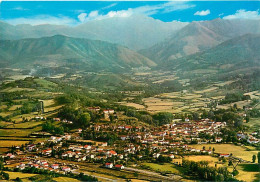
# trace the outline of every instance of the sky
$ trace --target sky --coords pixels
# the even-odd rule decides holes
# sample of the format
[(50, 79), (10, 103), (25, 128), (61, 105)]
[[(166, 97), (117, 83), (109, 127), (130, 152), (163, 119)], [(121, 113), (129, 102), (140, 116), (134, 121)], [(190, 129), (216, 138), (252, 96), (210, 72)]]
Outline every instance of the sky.
[(197, 21), (210, 20), (218, 18), (227, 19), (260, 19), (260, 1), (10, 1), (0, 0), (0, 20), (14, 25), (21, 24), (29, 24), (33, 25), (46, 24), (54, 24), (75, 26), (89, 21), (106, 19), (116, 17), (127, 17), (138, 14), (148, 16), (165, 22), (178, 21), (186, 22)]

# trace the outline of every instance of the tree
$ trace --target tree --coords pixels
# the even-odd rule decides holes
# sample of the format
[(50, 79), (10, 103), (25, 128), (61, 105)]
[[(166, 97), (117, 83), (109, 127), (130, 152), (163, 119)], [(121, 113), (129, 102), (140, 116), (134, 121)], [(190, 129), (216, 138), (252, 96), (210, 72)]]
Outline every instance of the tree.
[(5, 180), (9, 180), (9, 174), (4, 172), (3, 173), (3, 177)]
[(215, 148), (213, 146), (212, 152), (213, 150), (213, 154), (215, 152)]
[(79, 121), (82, 127), (87, 127), (88, 126), (91, 119), (91, 118), (89, 113), (84, 113), (80, 115), (80, 117)]
[(256, 155), (253, 155), (252, 158), (252, 162), (255, 163), (256, 159)]
[(167, 124), (172, 122), (173, 118), (173, 114), (168, 112), (158, 112), (160, 113), (155, 113), (157, 114), (153, 115), (153, 119), (158, 121), (158, 124), (161, 125)]
[(199, 120), (199, 113), (195, 112), (192, 114), (192, 119), (195, 121)]
[(245, 120), (246, 118), (246, 123), (248, 123), (250, 121), (250, 117), (249, 116), (246, 116)]

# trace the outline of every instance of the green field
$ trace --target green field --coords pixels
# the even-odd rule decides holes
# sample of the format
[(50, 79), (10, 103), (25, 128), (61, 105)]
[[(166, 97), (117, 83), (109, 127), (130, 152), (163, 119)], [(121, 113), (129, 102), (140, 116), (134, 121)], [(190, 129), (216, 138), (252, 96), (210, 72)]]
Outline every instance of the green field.
[(258, 151), (247, 151), (246, 147), (238, 146), (231, 144), (199, 144), (195, 145), (188, 145), (191, 147), (197, 149), (202, 149), (204, 145), (207, 148), (205, 149), (209, 149), (209, 147), (213, 148), (214, 146), (215, 150), (215, 153), (226, 153), (231, 154), (232, 152), (233, 156), (234, 156), (244, 159), (242, 160), (252, 161), (252, 157), (253, 155), (257, 155)]
[(260, 118), (250, 118), (250, 121), (248, 123), (244, 123), (245, 125), (249, 127), (249, 131), (254, 132), (252, 131), (257, 131), (260, 127)]
[(181, 173), (181, 169), (177, 167), (173, 164), (169, 163), (162, 164), (150, 163), (143, 163), (142, 165), (146, 166), (150, 168), (155, 171), (166, 172), (170, 172), (175, 174), (179, 174)]

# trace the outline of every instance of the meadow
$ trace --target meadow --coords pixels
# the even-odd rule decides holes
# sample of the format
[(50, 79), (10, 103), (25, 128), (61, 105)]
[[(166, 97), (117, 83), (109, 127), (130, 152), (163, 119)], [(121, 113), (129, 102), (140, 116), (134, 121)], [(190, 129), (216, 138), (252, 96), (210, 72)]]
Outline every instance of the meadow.
[(13, 180), (17, 178), (18, 177), (21, 179), (29, 178), (30, 177), (35, 176), (38, 174), (33, 174), (18, 172), (14, 172), (6, 171), (7, 174), (8, 172), (10, 180)]
[[(218, 158), (210, 156), (204, 155), (193, 155), (191, 156), (185, 156), (184, 159), (196, 162), (202, 161), (206, 161), (209, 162), (209, 166), (214, 167), (215, 167), (215, 164), (218, 163), (219, 159), (218, 161)], [(218, 167), (222, 166), (221, 164), (217, 164)]]
[(257, 155), (258, 151), (248, 151), (246, 147), (241, 146), (237, 146), (233, 144), (199, 144), (195, 145), (188, 145), (191, 147), (197, 149), (202, 149), (204, 145), (207, 148), (205, 149), (209, 149), (209, 147), (213, 148), (214, 146), (215, 150), (215, 153), (226, 153), (231, 154), (231, 153), (236, 157), (244, 159), (242, 160), (252, 161), (252, 157), (253, 155)]
[(13, 141), (7, 140), (0, 140), (0, 147), (6, 147), (19, 146), (29, 143), (29, 141), (21, 141), (17, 140)]

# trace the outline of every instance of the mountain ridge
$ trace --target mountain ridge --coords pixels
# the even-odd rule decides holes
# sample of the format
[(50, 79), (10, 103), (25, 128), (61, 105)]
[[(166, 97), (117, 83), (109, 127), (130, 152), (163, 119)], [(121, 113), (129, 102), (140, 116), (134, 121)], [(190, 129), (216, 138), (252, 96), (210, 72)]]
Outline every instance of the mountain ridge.
[(177, 32), (169, 39), (153, 46), (138, 52), (158, 63), (162, 63), (166, 61), (173, 61), (181, 57), (189, 55), (209, 49), (229, 39), (249, 33), (260, 33), (260, 20), (233, 20), (213, 19), (215, 20), (197, 22), (199, 21), (192, 22)]
[(128, 69), (132, 67), (147, 66), (151, 67), (157, 65), (147, 58), (123, 46), (102, 41), (68, 37), (63, 35), (54, 35), (56, 36), (37, 38), (32, 38), (17, 40), (0, 40), (0, 60), (3, 65), (9, 63), (10, 66), (26, 67), (30, 67), (34, 64), (39, 64), (45, 66), (58, 66), (77, 63), (86, 68), (91, 69), (91, 68), (100, 70), (101, 69)]
[(119, 17), (109, 18), (101, 20), (92, 20), (74, 27), (67, 26), (61, 25), (52, 25), (48, 24), (32, 26), (33, 25), (18, 25), (14, 26), (4, 22), (0, 22), (0, 39), (10, 40), (14, 40), (28, 38), (38, 38), (48, 36), (52, 36), (56, 34), (60, 34), (72, 37), (85, 38), (95, 40), (101, 40), (119, 44), (129, 47), (130, 49), (137, 50), (147, 48), (157, 43), (162, 41), (176, 31), (187, 25), (189, 23), (175, 21), (169, 22), (165, 22), (145, 16), (136, 16), (124, 17)]

